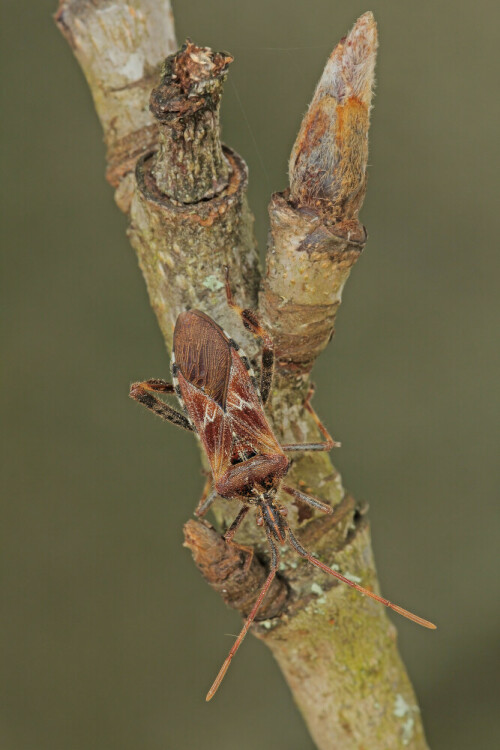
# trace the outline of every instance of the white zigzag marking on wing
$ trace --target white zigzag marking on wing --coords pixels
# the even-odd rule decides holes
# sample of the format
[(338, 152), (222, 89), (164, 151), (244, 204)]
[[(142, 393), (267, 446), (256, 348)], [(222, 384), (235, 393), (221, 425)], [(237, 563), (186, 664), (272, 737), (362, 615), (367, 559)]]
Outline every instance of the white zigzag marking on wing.
[(233, 394), (233, 398), (238, 400), (239, 404), (232, 400), (229, 402), (231, 407), (241, 411), (246, 408), (253, 410), (255, 409), (255, 404), (244, 399), (238, 394)]
[(217, 416), (217, 409), (213, 407), (212, 413), (207, 409), (205, 410), (204, 415), (203, 424), (204, 428), (206, 428), (208, 424), (213, 423), (215, 420)]

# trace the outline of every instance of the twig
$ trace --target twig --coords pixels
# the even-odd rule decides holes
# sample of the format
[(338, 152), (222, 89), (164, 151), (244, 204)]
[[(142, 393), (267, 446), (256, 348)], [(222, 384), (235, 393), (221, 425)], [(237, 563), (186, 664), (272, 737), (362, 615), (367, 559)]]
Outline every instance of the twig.
[[(222, 86), (232, 57), (187, 43), (181, 50), (167, 59), (163, 67), (160, 84), (152, 92), (150, 108), (159, 125), (160, 145), (139, 159), (136, 169), (137, 188), (131, 204), (129, 237), (137, 253), (148, 288), (150, 299), (169, 350), (174, 325), (179, 313), (186, 309), (199, 307), (223, 324), (230, 321), (231, 315), (222, 293), (225, 266), (231, 266), (233, 283), (244, 292), (241, 298), (245, 306), (255, 306), (259, 274), (258, 263), (252, 231), (253, 219), (246, 203), (247, 169), (241, 157), (228, 147), (221, 147), (219, 128), (219, 109)], [(256, 349), (255, 343), (247, 336), (244, 341), (252, 354)]]
[[(146, 104), (162, 58), (172, 52), (173, 27), (164, 22), (171, 17), (167, 0), (143, 0), (134, 4), (135, 11), (119, 0), (63, 0), (56, 19), (74, 49), (91, 87), (108, 145), (108, 178), (117, 189), (117, 203), (132, 216), (130, 233), (166, 343), (170, 346), (173, 323), (181, 310), (198, 306), (220, 322), (254, 358), (257, 350), (224, 304), (222, 266), (230, 264), (232, 285), (241, 305), (256, 306), (259, 275), (252, 234), (252, 218), (246, 203), (246, 165), (235, 152), (219, 143), (218, 103), (229, 57), (189, 43), (164, 65), (161, 82), (153, 95), (153, 115), (160, 120), (160, 135)], [(271, 240), (267, 256), (267, 271), (260, 295), (260, 308), (278, 345), (278, 363), (271, 410), (277, 435), (287, 442), (317, 440), (315, 423), (302, 409), (311, 365), (330, 339), (344, 284), (367, 239), (357, 215), (365, 192), (369, 114), (377, 38), (373, 16), (367, 12), (333, 51), (301, 129), (290, 160), (290, 190), (271, 198)], [(273, 651), (319, 748), (386, 750), (403, 747), (424, 750), (426, 745), (415, 697), (396, 647), (394, 630), (381, 606), (342, 587), (288, 551), (283, 554), (283, 567), (254, 630)], [(337, 507), (333, 516), (319, 518), (299, 504), (291, 506), (289, 519), (301, 542), (321, 560), (378, 591), (365, 512), (345, 493), (339, 476), (325, 454), (299, 454), (287, 481)], [(259, 551), (245, 576), (245, 555), (225, 544), (209, 524), (189, 520), (185, 528), (186, 541), (204, 575), (214, 588), (224, 591), (225, 600), (245, 614), (252, 605), (265, 572), (265, 544), (254, 524), (243, 524), (240, 540)], [(225, 526), (233, 516), (222, 502), (217, 509), (218, 522)], [(138, 155), (137, 184), (130, 168)]]

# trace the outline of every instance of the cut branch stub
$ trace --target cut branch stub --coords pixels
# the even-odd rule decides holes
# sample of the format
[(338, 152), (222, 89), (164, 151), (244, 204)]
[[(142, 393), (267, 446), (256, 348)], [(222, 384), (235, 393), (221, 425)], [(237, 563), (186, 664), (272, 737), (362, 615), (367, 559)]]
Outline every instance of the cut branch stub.
[[(152, 306), (157, 315), (161, 330), (170, 350), (172, 343), (173, 328), (179, 312), (192, 308), (202, 309), (224, 326), (231, 317), (223, 291), (225, 266), (231, 267), (233, 280), (243, 291), (241, 298), (247, 306), (254, 306), (258, 280), (258, 261), (251, 229), (252, 219), (246, 200), (247, 172), (245, 162), (234, 152), (226, 147), (225, 152), (232, 169), (228, 187), (212, 200), (191, 204), (174, 203), (159, 191), (153, 176), (151, 155), (139, 161), (136, 172), (137, 186), (131, 208), (130, 240), (137, 253), (140, 266), (146, 281)], [(256, 345), (250, 339), (247, 345), (252, 355)]]
[(219, 108), (223, 85), (232, 57), (226, 53), (213, 51), (206, 47), (199, 47), (188, 41), (177, 53), (166, 59), (163, 68), (161, 82), (151, 93), (150, 109), (158, 123), (159, 131), (159, 149), (154, 158), (152, 169), (158, 189), (166, 196), (183, 203), (193, 203), (211, 198), (220, 193), (229, 183), (229, 165), (223, 153), (220, 140)]
[[(221, 145), (218, 113), (220, 94), (231, 56), (187, 43), (178, 53), (166, 59), (160, 84), (151, 95), (151, 109), (159, 124), (161, 144), (159, 151), (147, 154), (138, 161), (136, 171), (137, 186), (131, 207), (129, 237), (135, 249), (147, 284), (149, 295), (167, 345), (171, 348), (173, 327), (180, 312), (192, 308), (201, 309), (230, 330), (234, 327), (234, 315), (227, 305), (224, 293), (224, 266), (230, 266), (232, 284), (240, 290), (239, 301), (245, 307), (255, 307), (260, 273), (252, 229), (253, 218), (248, 207), (246, 195), (248, 174), (245, 162), (231, 149)], [(255, 339), (244, 332), (241, 340), (251, 357), (257, 349)]]

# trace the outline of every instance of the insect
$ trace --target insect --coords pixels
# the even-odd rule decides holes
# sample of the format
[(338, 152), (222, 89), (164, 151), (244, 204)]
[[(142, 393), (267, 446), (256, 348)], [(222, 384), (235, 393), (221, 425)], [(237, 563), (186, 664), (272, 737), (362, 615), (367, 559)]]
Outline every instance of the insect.
[[(226, 271), (226, 294), (228, 303), (239, 315), (245, 327), (262, 341), (260, 384), (256, 380), (248, 359), (233, 339), (209, 316), (198, 310), (190, 310), (179, 315), (175, 324), (171, 365), (173, 383), (155, 379), (133, 384), (130, 391), (130, 396), (164, 419), (198, 434), (209, 461), (213, 480), (202, 497), (194, 513), (199, 517), (204, 515), (217, 497), (239, 501), (243, 505), (223, 537), (230, 543), (250, 509), (255, 509), (257, 525), (264, 528), (270, 551), (270, 571), (256, 601), (206, 697), (207, 702), (214, 696), (233, 658), (255, 618), (278, 570), (280, 557), (278, 545), (283, 545), (287, 539), (296, 552), (312, 564), (362, 593), (421, 625), (433, 629), (434, 625), (364, 588), (328, 567), (304, 548), (289, 527), (286, 508), (275, 499), (279, 490), (325, 513), (331, 514), (334, 510), (322, 501), (286, 484), (284, 479), (291, 465), (286, 453), (296, 451), (330, 451), (336, 444), (310, 405), (313, 389), (309, 391), (304, 407), (312, 416), (324, 440), (316, 443), (279, 444), (263, 410), (270, 394), (274, 365), (273, 342), (254, 311), (240, 308), (234, 301)], [(156, 397), (155, 393), (176, 394), (183, 409), (181, 413)]]

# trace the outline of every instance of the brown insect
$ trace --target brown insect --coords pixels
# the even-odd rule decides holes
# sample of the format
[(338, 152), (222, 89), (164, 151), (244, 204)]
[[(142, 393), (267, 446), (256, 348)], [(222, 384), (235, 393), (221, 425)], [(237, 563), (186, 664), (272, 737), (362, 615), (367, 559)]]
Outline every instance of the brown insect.
[[(423, 626), (434, 629), (434, 625), (364, 588), (331, 569), (304, 549), (291, 530), (286, 519), (287, 509), (275, 500), (279, 490), (325, 513), (332, 514), (332, 508), (320, 500), (282, 482), (291, 465), (285, 452), (300, 451), (328, 451), (336, 445), (310, 405), (313, 389), (309, 391), (304, 406), (312, 416), (325, 441), (316, 443), (279, 444), (264, 413), (264, 408), (270, 393), (274, 364), (273, 342), (254, 311), (239, 307), (234, 302), (227, 276), (226, 291), (228, 303), (240, 316), (244, 326), (263, 341), (260, 384), (256, 380), (248, 359), (226, 332), (205, 313), (195, 310), (180, 313), (176, 321), (171, 362), (173, 384), (157, 379), (132, 384), (130, 396), (164, 419), (198, 434), (211, 466), (213, 483), (202, 496), (195, 512), (201, 518), (217, 497), (241, 501), (242, 507), (223, 537), (230, 543), (251, 507), (255, 509), (258, 525), (263, 527), (267, 537), (271, 557), (269, 574), (239, 635), (231, 649), (206, 697), (209, 701), (217, 690), (235, 654), (254, 620), (279, 567), (279, 547), (288, 540), (298, 554), (315, 566), (369, 597)], [(156, 392), (177, 395), (184, 412), (180, 413), (152, 394)]]

